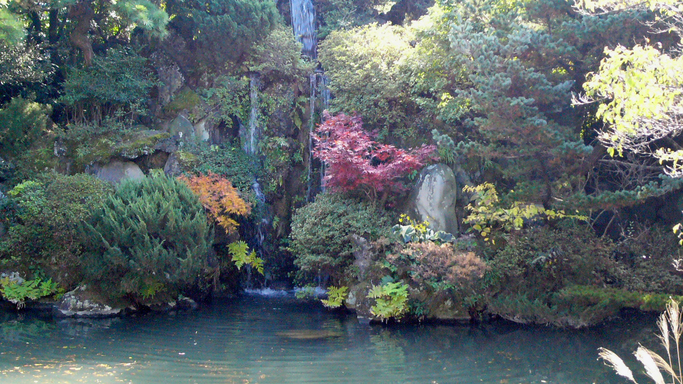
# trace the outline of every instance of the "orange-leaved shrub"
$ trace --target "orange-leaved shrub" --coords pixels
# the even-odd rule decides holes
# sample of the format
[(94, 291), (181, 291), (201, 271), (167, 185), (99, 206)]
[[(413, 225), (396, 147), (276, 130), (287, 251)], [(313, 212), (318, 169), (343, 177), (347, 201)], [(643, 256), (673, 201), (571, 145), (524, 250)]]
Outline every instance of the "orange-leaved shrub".
[(179, 179), (187, 184), (197, 197), (205, 209), (209, 218), (213, 220), (228, 233), (232, 233), (238, 227), (238, 223), (235, 219), (236, 216), (245, 216), (251, 213), (251, 206), (240, 197), (238, 191), (233, 186), (229, 180), (221, 176), (210, 172), (205, 175), (201, 174), (189, 177), (180, 175)]

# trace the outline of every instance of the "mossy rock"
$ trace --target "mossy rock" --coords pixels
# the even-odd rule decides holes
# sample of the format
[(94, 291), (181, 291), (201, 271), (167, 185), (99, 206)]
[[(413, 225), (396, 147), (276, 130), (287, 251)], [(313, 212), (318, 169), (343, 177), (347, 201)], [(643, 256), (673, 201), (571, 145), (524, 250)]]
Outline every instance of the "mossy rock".
[(194, 154), (190, 152), (181, 150), (176, 152), (177, 157), (180, 164), (183, 169), (189, 169), (199, 164), (199, 158)]
[(151, 130), (142, 131), (136, 132), (124, 139), (117, 148), (121, 157), (132, 159), (138, 158), (138, 157), (152, 154), (156, 149), (157, 144), (161, 141), (170, 138), (170, 133)]
[(119, 132), (114, 132), (103, 135), (95, 139), (88, 145), (80, 146), (79, 143), (72, 143), (70, 154), (74, 157), (76, 169), (82, 169), (94, 163), (104, 163), (113, 158), (135, 159), (139, 157), (149, 155), (157, 151), (157, 144), (161, 141), (169, 138), (170, 134), (166, 132), (151, 130), (141, 130), (121, 135)]
[(192, 111), (196, 107), (201, 104), (202, 101), (200, 96), (195, 92), (188, 87), (184, 87), (173, 97), (172, 101), (163, 108), (164, 112), (165, 113), (171, 116), (176, 115), (182, 111)]

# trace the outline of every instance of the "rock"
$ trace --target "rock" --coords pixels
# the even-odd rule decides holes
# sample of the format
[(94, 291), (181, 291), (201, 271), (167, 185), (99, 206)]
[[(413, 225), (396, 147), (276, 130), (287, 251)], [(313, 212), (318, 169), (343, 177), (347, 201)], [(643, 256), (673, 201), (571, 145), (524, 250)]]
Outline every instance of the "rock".
[(420, 222), (425, 221), (429, 222), (431, 228), (435, 231), (442, 231), (453, 234), (458, 234), (458, 223), (455, 210), (458, 188), (455, 176), (451, 168), (444, 164), (436, 164), (425, 168), (421, 172), (417, 183), (411, 193), (407, 213), (412, 218)]
[(160, 151), (167, 153), (172, 153), (178, 150), (178, 136), (171, 136), (167, 138), (160, 140), (156, 143), (154, 149)]
[(196, 124), (194, 126), (194, 131), (195, 137), (203, 141), (208, 141), (210, 137), (209, 131), (206, 129), (207, 119), (205, 118), (200, 121)]
[(166, 105), (171, 101), (173, 94), (182, 88), (184, 84), (184, 77), (181, 72), (179, 66), (170, 59), (165, 57), (158, 53), (154, 53), (152, 56), (152, 61), (157, 73), (160, 83), (158, 87), (158, 97), (161, 105)]
[(123, 309), (111, 307), (93, 300), (87, 290), (87, 286), (83, 285), (70, 292), (66, 293), (58, 304), (54, 309), (54, 315), (58, 317), (110, 317), (117, 316), (122, 313)]
[(96, 177), (102, 180), (114, 183), (118, 183), (124, 180), (132, 179), (133, 180), (138, 180), (144, 178), (145, 176), (139, 166), (134, 163), (135, 162), (115, 160), (93, 172)]
[(181, 175), (182, 169), (179, 159), (179, 157), (176, 153), (172, 153), (168, 158), (164, 166), (164, 172), (167, 176), (171, 177), (175, 177)]
[(358, 268), (358, 274), (357, 278), (362, 281), (366, 278), (367, 272), (373, 262), (375, 254), (372, 250), (372, 248), (368, 241), (364, 238), (353, 233), (350, 237), (351, 241), (354, 243), (356, 251), (353, 253), (355, 258), (353, 265)]
[(0, 274), (0, 279), (5, 279), (6, 277), (9, 281), (18, 285), (22, 285), (23, 284), (25, 280), (20, 276), (19, 272), (14, 271), (16, 272), (4, 272)]
[(180, 297), (176, 300), (174, 300), (164, 303), (157, 303), (149, 306), (149, 310), (156, 312), (167, 312), (177, 310), (196, 310), (199, 306), (195, 301), (190, 298), (186, 297)]
[(59, 158), (66, 156), (67, 150), (66, 144), (63, 139), (59, 138), (54, 141), (53, 150), (53, 152), (56, 157), (61, 157)]
[(178, 115), (169, 125), (169, 133), (172, 135), (178, 135), (182, 141), (186, 141), (191, 138), (194, 138), (195, 127), (192, 124), (186, 117), (182, 115)]
[(359, 322), (367, 324), (375, 317), (371, 312), (372, 303), (370, 298), (368, 298), (368, 294), (373, 285), (367, 282), (362, 282), (349, 288), (349, 293), (345, 302), (346, 308), (356, 313), (356, 316)]

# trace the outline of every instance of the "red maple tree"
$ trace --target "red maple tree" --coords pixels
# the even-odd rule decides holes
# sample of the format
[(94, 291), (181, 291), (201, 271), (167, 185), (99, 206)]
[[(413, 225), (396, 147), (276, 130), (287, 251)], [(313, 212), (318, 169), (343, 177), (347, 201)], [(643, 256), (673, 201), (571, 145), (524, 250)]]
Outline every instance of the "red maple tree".
[(424, 145), (419, 148), (407, 150), (401, 149), (394, 146), (376, 142), (373, 135), (363, 130), (361, 116), (348, 116), (342, 113), (332, 116), (324, 110), (324, 123), (318, 126), (314, 135), (316, 146), (313, 151), (314, 156), (324, 162), (327, 166), (325, 180), (326, 187), (333, 191), (352, 191), (361, 190), (375, 202), (380, 195), (383, 202), (389, 193), (406, 190), (401, 179), (411, 172), (420, 169), (428, 161), (433, 160), (436, 147), (432, 145)]

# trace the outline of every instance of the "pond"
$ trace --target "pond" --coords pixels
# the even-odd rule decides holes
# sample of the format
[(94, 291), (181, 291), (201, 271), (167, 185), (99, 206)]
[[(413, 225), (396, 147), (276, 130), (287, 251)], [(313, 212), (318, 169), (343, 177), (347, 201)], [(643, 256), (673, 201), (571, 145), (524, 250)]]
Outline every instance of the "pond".
[(656, 347), (654, 316), (633, 315), (590, 330), (571, 331), (497, 323), (478, 325), (401, 325), (389, 327), (359, 324), (354, 316), (330, 313), (316, 303), (298, 301), (290, 296), (267, 297), (255, 295), (246, 295), (236, 299), (214, 302), (197, 311), (108, 319), (54, 319), (33, 314), (0, 314), (0, 380), (3, 384), (28, 383), (345, 383), (624, 383), (597, 359), (597, 347), (605, 346), (626, 357), (640, 343)]

